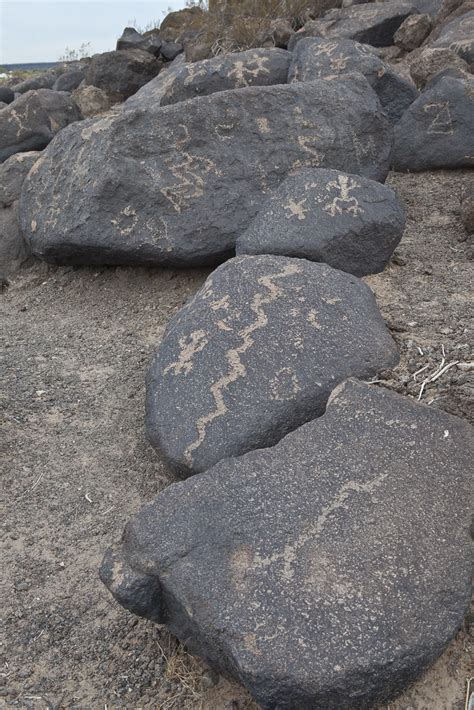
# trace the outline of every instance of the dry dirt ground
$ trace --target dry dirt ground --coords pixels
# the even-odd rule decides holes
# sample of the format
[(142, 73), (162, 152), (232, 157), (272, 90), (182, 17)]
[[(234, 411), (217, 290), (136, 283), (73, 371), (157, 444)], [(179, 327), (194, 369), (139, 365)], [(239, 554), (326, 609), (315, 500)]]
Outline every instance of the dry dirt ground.
[[(3, 598), (4, 630), (0, 703), (9, 708), (99, 708), (237, 710), (256, 707), (239, 687), (215, 676), (183, 650), (164, 629), (137, 619), (119, 607), (98, 580), (97, 571), (104, 549), (120, 537), (125, 522), (141, 507), (174, 479), (147, 442), (144, 430), (144, 376), (153, 348), (159, 343), (168, 320), (205, 279), (207, 271), (144, 270), (120, 268), (54, 268), (38, 264), (20, 274), (0, 298), (4, 385), (2, 389), (3, 427)], [(391, 175), (389, 181), (405, 201), (408, 216), (406, 233), (394, 259), (383, 274), (366, 278), (375, 292), (382, 311), (402, 350), (401, 364), (393, 373), (383, 373), (380, 384), (417, 397), (423, 381), (441, 365), (457, 362), (424, 388), (421, 400), (462, 417), (472, 416), (473, 387), (466, 364), (473, 359), (469, 349), (469, 282), (473, 249), (458, 219), (462, 188), (470, 177), (465, 170), (411, 175)], [(462, 710), (469, 665), (469, 638), (466, 624), (435, 667), (400, 699), (384, 707), (393, 710)]]

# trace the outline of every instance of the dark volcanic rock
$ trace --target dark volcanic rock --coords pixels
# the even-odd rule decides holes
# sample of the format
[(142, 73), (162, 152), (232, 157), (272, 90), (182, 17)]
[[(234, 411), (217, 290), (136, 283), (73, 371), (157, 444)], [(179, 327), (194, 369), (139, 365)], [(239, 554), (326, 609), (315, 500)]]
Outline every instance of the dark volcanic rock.
[[(258, 211), (266, 194), (278, 185), (290, 171), (302, 167), (329, 166), (381, 180), (386, 176), (392, 131), (375, 95), (362, 75), (349, 75), (329, 81), (323, 80), (289, 86), (253, 87), (220, 93), (157, 109), (131, 111), (99, 121), (84, 123), (61, 135), (48, 150), (34, 176), (27, 179), (22, 196), (22, 224), (36, 254), (48, 261), (60, 263), (151, 264), (163, 263), (181, 265), (213, 263), (231, 254), (238, 236), (246, 229)], [(82, 195), (80, 199), (61, 209), (69, 194)]]
[(141, 34), (133, 27), (127, 27), (118, 41), (116, 48), (117, 50), (140, 49), (148, 52), (158, 57), (162, 45), (162, 41), (156, 34), (146, 37)]
[(43, 149), (51, 140), (56, 133), (70, 123), (81, 120), (82, 116), (77, 106), (71, 97), (66, 92), (58, 92), (47, 89), (28, 92), (0, 111), (0, 163), (14, 154), (20, 152)]
[(276, 256), (239, 256), (218, 268), (194, 298), (172, 319), (150, 368), (147, 383), (147, 432), (152, 443), (179, 473), (188, 475), (206, 470), (223, 458), (240, 455), (252, 449), (275, 444), (282, 436), (323, 412), (329, 395), (333, 387), (348, 376), (371, 377), (378, 371), (395, 365), (398, 360), (397, 349), (384, 324), (370, 289), (355, 277), (309, 261)]
[[(362, 4), (333, 10), (320, 20), (312, 21), (304, 31), (306, 35), (320, 36), (331, 39), (338, 38), (346, 38), (377, 47), (388, 46), (392, 45), (395, 32), (408, 15), (417, 12), (412, 4), (398, 0), (388, 0), (387, 2)], [(300, 40), (297, 32), (291, 39), (287, 49), (292, 50)]]
[(446, 47), (457, 53), (463, 59), (472, 66), (474, 63), (474, 10), (458, 17), (447, 23), (442, 30), (439, 37), (432, 45), (434, 47)]
[(70, 71), (60, 75), (53, 85), (53, 89), (56, 91), (66, 91), (71, 92), (79, 86), (85, 77), (85, 69), (75, 69), (77, 70)]
[(19, 199), (23, 183), (28, 173), (41, 154), (38, 150), (29, 152), (18, 153), (10, 157), (4, 162), (0, 164), (0, 207), (7, 207)]
[(161, 101), (161, 105), (167, 105), (202, 95), (209, 95), (215, 92), (230, 89), (243, 88), (249, 86), (262, 86), (287, 83), (291, 54), (284, 49), (254, 49), (239, 53), (224, 54), (199, 62), (184, 65), (176, 75), (173, 82), (167, 88)]
[(15, 203), (9, 207), (0, 208), (0, 274), (2, 277), (11, 276), (30, 258), (30, 251), (20, 231), (18, 216), (18, 203)]
[(365, 76), (377, 94), (383, 107), (391, 121), (395, 122), (399, 120), (407, 108), (417, 97), (418, 93), (414, 85), (399, 75), (379, 58), (374, 53), (368, 46), (349, 40), (330, 40), (319, 38), (307, 38), (301, 40), (297, 45), (294, 52), (294, 58), (290, 67), (288, 79), (290, 82), (305, 81), (353, 72), (360, 72)]
[(162, 66), (161, 62), (149, 53), (140, 49), (107, 52), (93, 56), (85, 76), (85, 83), (103, 89), (112, 100), (125, 100), (158, 74)]
[(134, 110), (138, 108), (143, 109), (152, 109), (160, 106), (164, 96), (176, 77), (186, 65), (184, 56), (182, 53), (172, 62), (167, 65), (165, 64), (161, 72), (153, 79), (146, 84), (135, 94), (126, 100), (123, 106), (124, 111)]
[(334, 391), (324, 417), (311, 422), (285, 437), (277, 446), (221, 462), (206, 473), (168, 487), (127, 525), (120, 547), (106, 552), (100, 576), (118, 601), (133, 612), (168, 626), (190, 651), (206, 659), (219, 673), (230, 674), (246, 686), (264, 710), (356, 710), (387, 702), (415, 679), (439, 656), (455, 634), (468, 610), (471, 592), (472, 543), (470, 538), (473, 442), (472, 430), (466, 422), (388, 391), (351, 380)]
[(109, 110), (112, 106), (112, 102), (106, 92), (94, 86), (79, 86), (73, 93), (73, 97), (84, 117), (88, 118), (96, 116)]
[(324, 262), (335, 268), (360, 276), (382, 271), (402, 237), (405, 223), (404, 210), (393, 190), (377, 182), (338, 171), (319, 169), (306, 169), (288, 177), (264, 204), (261, 210), (246, 232), (237, 240), (236, 249), (237, 254), (272, 254), (304, 258), (319, 262)]
[(425, 14), (409, 15), (401, 25), (395, 34), (394, 39), (394, 44), (405, 51), (411, 51), (419, 47), (430, 33), (432, 23), (429, 15)]
[(395, 138), (392, 159), (394, 170), (428, 170), (438, 168), (474, 167), (474, 80), (463, 80), (448, 76), (444, 76), (438, 79), (435, 78), (416, 101), (411, 105), (395, 128)]
[(14, 92), (8, 87), (0, 87), (0, 102), (6, 105), (7, 105), (13, 102), (15, 97), (14, 96)]
[(435, 48), (425, 47), (419, 52), (414, 52), (409, 64), (409, 68), (410, 74), (415, 83), (419, 88), (423, 88), (433, 77), (441, 71), (450, 68), (457, 69), (461, 71), (468, 71), (468, 65), (459, 55), (446, 48)]
[(29, 91), (35, 91), (41, 89), (52, 89), (53, 85), (57, 79), (57, 75), (56, 71), (52, 70), (40, 76), (35, 76), (25, 80), (11, 87), (13, 92), (19, 94), (23, 94)]
[(169, 61), (173, 61), (179, 54), (183, 53), (184, 49), (182, 45), (178, 43), (171, 41), (163, 41), (161, 47), (160, 52), (164, 59)]

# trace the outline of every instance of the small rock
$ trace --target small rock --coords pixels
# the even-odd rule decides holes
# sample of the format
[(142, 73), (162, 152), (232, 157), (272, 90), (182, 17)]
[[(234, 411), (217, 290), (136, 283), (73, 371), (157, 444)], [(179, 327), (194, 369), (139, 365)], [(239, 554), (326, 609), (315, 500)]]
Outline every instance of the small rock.
[(168, 41), (163, 41), (161, 45), (160, 52), (163, 58), (168, 61), (172, 61), (180, 54), (185, 50), (182, 45), (176, 42)]
[(78, 70), (71, 71), (61, 74), (55, 82), (52, 88), (56, 91), (64, 91), (71, 92), (79, 86), (85, 77), (85, 69), (76, 69)]
[(162, 66), (161, 62), (149, 53), (140, 49), (125, 50), (108, 52), (94, 55), (88, 67), (85, 78), (85, 84), (97, 87), (105, 91), (111, 100), (116, 101), (125, 100), (158, 74)]
[(162, 44), (162, 40), (157, 35), (153, 35), (146, 37), (141, 34), (133, 27), (125, 28), (121, 37), (117, 42), (116, 49), (119, 50), (140, 49), (149, 52), (155, 56), (159, 55)]
[(360, 276), (382, 271), (402, 237), (405, 224), (404, 210), (396, 195), (391, 188), (371, 180), (333, 170), (307, 169), (289, 176), (272, 194), (246, 232), (237, 241), (236, 254), (272, 254), (303, 258), (318, 262), (324, 262), (337, 269)]
[(406, 18), (400, 26), (394, 36), (394, 44), (406, 51), (411, 51), (420, 46), (431, 31), (432, 23), (429, 15), (422, 14), (411, 15)]
[(471, 66), (474, 64), (474, 10), (473, 10), (453, 19), (444, 26), (438, 38), (432, 44), (433, 47), (445, 47), (455, 52)]
[(448, 68), (458, 69), (462, 71), (468, 71), (468, 65), (455, 53), (451, 50), (446, 48), (439, 48), (425, 47), (420, 51), (411, 55), (409, 67), (411, 77), (419, 88), (423, 88), (429, 81), (441, 71)]
[(99, 88), (94, 86), (81, 86), (74, 91), (72, 95), (80, 110), (83, 116), (87, 118), (96, 116), (107, 111), (111, 108), (112, 103), (106, 92)]
[(3, 104), (7, 105), (13, 102), (15, 97), (13, 91), (8, 87), (0, 87), (0, 100)]

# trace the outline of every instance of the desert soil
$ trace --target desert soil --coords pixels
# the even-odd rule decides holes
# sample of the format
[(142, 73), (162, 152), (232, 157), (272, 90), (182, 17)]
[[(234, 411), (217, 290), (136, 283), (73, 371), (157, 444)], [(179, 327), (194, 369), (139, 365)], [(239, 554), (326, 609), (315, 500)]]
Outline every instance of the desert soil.
[[(158, 345), (168, 320), (202, 284), (208, 272), (109, 268), (65, 268), (37, 264), (22, 272), (0, 298), (4, 385), (2, 390), (3, 426), (3, 599), (4, 629), (0, 705), (15, 708), (100, 708), (238, 710), (255, 707), (247, 694), (236, 685), (212, 675), (160, 627), (133, 617), (114, 602), (98, 579), (98, 567), (105, 548), (120, 537), (124, 524), (140, 507), (173, 481), (173, 476), (147, 442), (144, 429), (144, 375), (153, 349)], [(469, 283), (472, 248), (459, 220), (460, 197), (469, 177), (467, 171), (446, 171), (413, 175), (392, 174), (389, 180), (404, 200), (408, 215), (406, 232), (393, 260), (383, 274), (366, 278), (401, 349), (401, 364), (393, 373), (383, 373), (378, 384), (417, 398), (424, 379), (442, 364), (457, 363), (424, 388), (421, 401), (462, 417), (472, 417), (473, 383), (465, 363), (473, 360), (469, 348)], [(466, 624), (434, 667), (399, 699), (384, 708), (392, 710), (462, 710), (466, 685), (469, 672), (469, 636)]]

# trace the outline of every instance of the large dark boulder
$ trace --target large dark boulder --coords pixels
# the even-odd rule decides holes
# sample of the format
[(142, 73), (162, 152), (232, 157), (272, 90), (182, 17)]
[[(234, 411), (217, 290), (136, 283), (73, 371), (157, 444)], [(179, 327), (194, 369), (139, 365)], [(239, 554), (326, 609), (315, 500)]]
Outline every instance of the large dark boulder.
[(395, 128), (395, 138), (392, 156), (393, 169), (415, 171), (442, 168), (474, 167), (474, 80), (470, 79), (465, 80), (450, 76), (442, 76), (439, 78), (435, 77), (416, 101), (411, 105)]
[(333, 10), (326, 14), (324, 18), (308, 23), (308, 27), (304, 27), (302, 33), (296, 33), (291, 39), (287, 49), (293, 50), (302, 37), (310, 35), (324, 37), (329, 39), (340, 38), (346, 38), (377, 47), (389, 46), (393, 44), (394, 34), (407, 16), (417, 11), (411, 3), (400, 0), (387, 0), (387, 2), (360, 4)]
[(433, 42), (431, 46), (448, 48), (455, 52), (470, 65), (474, 65), (474, 10), (453, 19), (444, 26), (440, 34), (438, 39)]
[(138, 615), (168, 626), (190, 651), (206, 659), (219, 672), (234, 677), (249, 689), (263, 710), (362, 710), (387, 703), (420, 675), (440, 655), (460, 627), (470, 606), (472, 565), (471, 512), (473, 433), (467, 422), (385, 390), (350, 380), (334, 391), (325, 415), (288, 435), (277, 446), (221, 462), (206, 473), (168, 487), (127, 525), (120, 546), (107, 552), (99, 574), (118, 602)]
[(190, 64), (185, 64), (176, 75), (173, 82), (167, 88), (161, 101), (161, 105), (168, 105), (191, 98), (229, 89), (236, 89), (251, 86), (263, 86), (287, 83), (291, 54), (283, 49), (253, 49), (239, 53), (226, 54)]
[[(191, 265), (213, 263), (232, 254), (237, 237), (247, 228), (268, 193), (282, 181), (290, 171), (303, 167), (331, 166), (382, 181), (387, 173), (392, 134), (390, 126), (373, 91), (362, 75), (349, 75), (338, 78), (284, 86), (256, 87), (221, 92), (167, 107), (130, 111), (95, 122), (84, 123), (62, 134), (49, 148), (38, 170), (25, 183), (22, 198), (22, 225), (37, 256), (56, 263), (155, 264)], [(62, 209), (67, 195), (81, 195), (81, 199), (68, 203), (68, 210)]]
[(85, 77), (85, 84), (95, 86), (105, 91), (112, 100), (125, 100), (157, 75), (162, 67), (162, 63), (150, 53), (141, 49), (133, 49), (129, 50), (113, 51), (94, 55), (88, 67)]
[(15, 97), (13, 91), (8, 87), (0, 87), (0, 102), (6, 105), (7, 105), (13, 102)]
[(424, 47), (418, 52), (413, 52), (410, 58), (409, 67), (410, 74), (415, 83), (419, 88), (423, 88), (433, 77), (440, 72), (447, 69), (455, 69), (461, 71), (468, 71), (468, 65), (460, 56), (449, 49), (445, 48), (438, 48)]
[(83, 69), (74, 69), (76, 70), (69, 71), (62, 74), (57, 78), (52, 88), (56, 91), (66, 91), (71, 92), (75, 90), (81, 83), (84, 80), (86, 71)]
[(239, 256), (218, 268), (188, 305), (171, 320), (150, 369), (147, 380), (147, 430), (150, 441), (182, 476), (206, 470), (223, 458), (240, 455), (252, 449), (273, 445), (288, 432), (323, 413), (331, 389), (348, 376), (371, 377), (379, 371), (395, 365), (399, 359), (397, 349), (384, 324), (371, 290), (355, 277), (309, 261), (278, 256)]
[(246, 232), (237, 241), (236, 254), (271, 254), (305, 258), (318, 262), (324, 262), (335, 268), (360, 276), (382, 271), (402, 237), (405, 223), (404, 209), (392, 189), (377, 182), (338, 171), (321, 169), (306, 169), (289, 176), (265, 202), (261, 210)]
[(81, 120), (82, 116), (76, 104), (68, 93), (44, 89), (28, 92), (0, 111), (0, 163), (15, 153), (34, 150), (41, 150), (52, 140), (53, 136), (69, 124)]
[(173, 83), (176, 77), (186, 65), (184, 55), (180, 54), (175, 60), (165, 65), (158, 75), (153, 79), (147, 83), (133, 95), (126, 100), (123, 106), (123, 111), (128, 111), (136, 109), (155, 109), (159, 107), (168, 89)]
[(42, 154), (38, 151), (18, 153), (10, 157), (4, 162), (0, 164), (0, 207), (8, 207), (18, 200), (20, 196), (23, 183), (30, 170)]
[(57, 73), (54, 69), (42, 75), (31, 77), (19, 83), (12, 86), (11, 88), (15, 94), (23, 94), (29, 91), (35, 91), (41, 89), (52, 89), (53, 86), (57, 78)]
[(119, 50), (140, 49), (148, 52), (157, 57), (160, 53), (161, 47), (163, 42), (156, 33), (147, 37), (146, 37), (141, 34), (133, 27), (127, 27), (124, 30), (122, 35), (117, 42), (116, 49)]
[(408, 107), (418, 97), (418, 92), (413, 84), (397, 74), (390, 66), (386, 64), (372, 51), (370, 47), (348, 39), (336, 40), (330, 40), (319, 38), (305, 38), (298, 43), (294, 51), (288, 78), (289, 82), (306, 81), (358, 71), (363, 74), (377, 94), (384, 109), (392, 122), (398, 121)]

